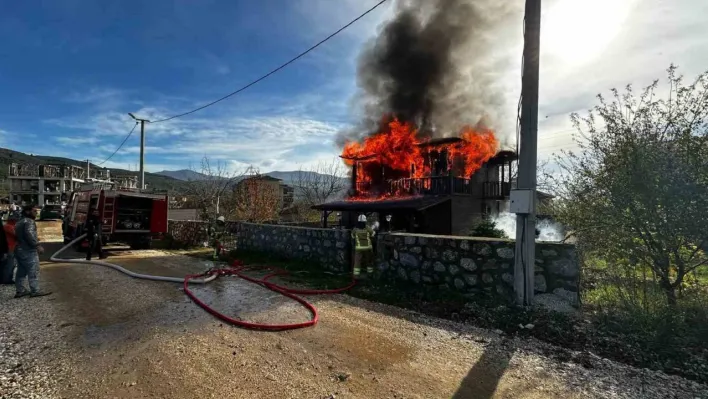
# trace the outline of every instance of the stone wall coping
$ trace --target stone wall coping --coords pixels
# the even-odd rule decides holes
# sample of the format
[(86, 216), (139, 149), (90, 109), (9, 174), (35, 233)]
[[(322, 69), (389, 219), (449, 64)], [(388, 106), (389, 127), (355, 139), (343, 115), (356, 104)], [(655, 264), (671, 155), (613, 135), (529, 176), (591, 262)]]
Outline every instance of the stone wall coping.
[(268, 227), (274, 227), (290, 229), (312, 230), (313, 231), (325, 231), (330, 232), (334, 231), (343, 230), (348, 231), (348, 229), (323, 228), (317, 228), (301, 226), (293, 226), (274, 224), (263, 224), (244, 222), (236, 222), (243, 225), (259, 226)]
[[(512, 243), (516, 240), (501, 238), (478, 237), (468, 236), (437, 235), (427, 234), (405, 233), (395, 232), (381, 232), (380, 235), (387, 235), (405, 237), (419, 237), (435, 239), (446, 239), (464, 241), (494, 242)], [(543, 241), (537, 241), (536, 244), (570, 247), (575, 247), (574, 245), (566, 243)]]

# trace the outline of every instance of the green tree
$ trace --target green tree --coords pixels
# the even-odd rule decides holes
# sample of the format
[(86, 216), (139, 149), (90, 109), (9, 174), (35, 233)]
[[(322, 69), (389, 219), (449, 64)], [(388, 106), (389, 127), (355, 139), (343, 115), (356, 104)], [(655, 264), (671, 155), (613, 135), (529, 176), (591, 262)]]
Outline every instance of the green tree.
[(503, 230), (497, 228), (496, 223), (489, 216), (485, 216), (484, 220), (478, 225), (473, 229), (470, 235), (474, 237), (502, 238), (508, 238)]
[(673, 64), (668, 70), (669, 89), (667, 98), (657, 98), (658, 81), (647, 87), (637, 96), (629, 85), (623, 93), (613, 89), (611, 100), (598, 95), (599, 103), (584, 117), (574, 114), (572, 118), (579, 134), (576, 139), (580, 149), (575, 152), (565, 152), (556, 159), (562, 171), (556, 182), (559, 199), (555, 211), (559, 220), (571, 229), (585, 248), (602, 256), (611, 265), (630, 264), (650, 268), (665, 294), (668, 305), (675, 306), (677, 299), (677, 290), (689, 272), (705, 265), (708, 259), (705, 253), (708, 231), (708, 73), (701, 74), (692, 84), (685, 85)]

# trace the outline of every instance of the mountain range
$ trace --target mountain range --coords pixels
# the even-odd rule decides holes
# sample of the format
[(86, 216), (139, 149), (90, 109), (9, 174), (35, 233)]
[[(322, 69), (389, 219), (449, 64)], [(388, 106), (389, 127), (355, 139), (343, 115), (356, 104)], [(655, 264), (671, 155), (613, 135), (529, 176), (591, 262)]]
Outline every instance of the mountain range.
[[(291, 185), (297, 185), (299, 180), (310, 180), (319, 177), (329, 177), (329, 175), (325, 175), (309, 171), (274, 171), (265, 173), (263, 174), (281, 180), (286, 184)], [(183, 169), (174, 171), (164, 170), (155, 174), (183, 181), (196, 181), (205, 180), (209, 178), (207, 175), (188, 169)], [(345, 180), (347, 178), (341, 178)]]

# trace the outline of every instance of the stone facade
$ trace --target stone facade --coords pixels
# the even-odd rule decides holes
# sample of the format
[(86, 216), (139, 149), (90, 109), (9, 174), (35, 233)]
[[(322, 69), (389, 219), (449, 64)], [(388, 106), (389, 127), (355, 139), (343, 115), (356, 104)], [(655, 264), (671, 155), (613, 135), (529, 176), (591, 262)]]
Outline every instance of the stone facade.
[[(169, 246), (175, 248), (187, 247), (185, 248), (201, 246), (208, 241), (207, 233), (208, 223), (201, 221), (188, 221), (168, 220), (168, 234)], [(235, 236), (239, 224), (235, 222), (227, 222), (226, 229), (227, 235), (224, 240), (224, 244), (227, 249), (235, 248)]]
[[(436, 285), (466, 294), (486, 292), (509, 300), (513, 300), (513, 271), (515, 243), (511, 240), (392, 233), (379, 236), (377, 261), (380, 278), (403, 281), (413, 284), (425, 284)], [(546, 243), (536, 243), (535, 288), (536, 293), (553, 293), (577, 297), (579, 286), (579, 265), (574, 246), (566, 244)]]
[(237, 237), (237, 247), (240, 249), (265, 252), (289, 258), (315, 262), (330, 270), (337, 271), (344, 271), (349, 268), (350, 254), (350, 231), (342, 229), (309, 228), (292, 226), (239, 223)]
[[(392, 281), (402, 281), (412, 285), (422, 284), (433, 285), (467, 294), (488, 293), (507, 300), (513, 300), (513, 271), (515, 243), (511, 240), (397, 233), (384, 234), (378, 237), (376, 262), (378, 266), (377, 278)], [(314, 262), (332, 271), (346, 271), (350, 269), (351, 253), (350, 231), (343, 229), (326, 229), (291, 226), (228, 222), (227, 228), (232, 239), (228, 240), (227, 247), (268, 253), (288, 258)], [(579, 286), (579, 264), (574, 246), (569, 244), (536, 243), (535, 288), (536, 293), (552, 293), (560, 296), (570, 302), (577, 302)], [(206, 241), (205, 222), (169, 221), (169, 234), (181, 246), (197, 246)]]

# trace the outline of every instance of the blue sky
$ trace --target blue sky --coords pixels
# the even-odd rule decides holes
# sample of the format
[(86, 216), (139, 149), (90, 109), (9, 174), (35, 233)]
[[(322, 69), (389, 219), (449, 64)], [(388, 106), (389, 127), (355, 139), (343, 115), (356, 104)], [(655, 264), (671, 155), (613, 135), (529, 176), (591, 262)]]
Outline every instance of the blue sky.
[[(374, 4), (378, 0), (153, 0), (149, 1), (61, 0), (3, 1), (0, 21), (0, 145), (24, 152), (56, 155), (101, 162), (116, 149), (133, 124), (127, 112), (154, 119), (188, 110), (232, 91), (310, 46)], [(377, 27), (392, 15), (390, 4), (378, 10), (298, 62), (255, 87), (204, 111), (168, 123), (147, 125), (147, 170), (185, 169), (205, 155), (237, 169), (251, 163), (263, 171), (292, 170), (337, 156), (333, 134), (357, 120), (349, 105), (356, 88), (356, 57), (364, 42), (375, 35)], [(545, 0), (541, 81), (540, 156), (571, 146), (568, 113), (591, 107), (596, 93), (629, 83), (644, 85), (663, 76), (667, 66), (674, 61), (689, 78), (708, 67), (708, 33), (701, 18), (708, 14), (708, 2), (701, 0), (664, 0), (626, 1), (596, 0), (592, 9), (583, 9), (576, 0)], [(500, 114), (508, 116), (497, 122), (500, 130), (509, 131), (520, 84), (521, 13), (499, 26), (499, 55), (508, 60), (497, 78), (507, 100)], [(123, 149), (105, 167), (134, 168), (138, 161), (139, 134), (134, 134)]]

